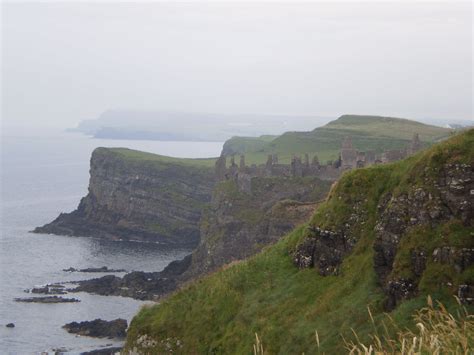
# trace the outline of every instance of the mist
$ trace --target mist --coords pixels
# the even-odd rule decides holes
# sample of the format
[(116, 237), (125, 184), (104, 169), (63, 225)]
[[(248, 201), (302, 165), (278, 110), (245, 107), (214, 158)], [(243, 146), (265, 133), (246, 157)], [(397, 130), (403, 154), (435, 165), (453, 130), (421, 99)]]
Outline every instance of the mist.
[(222, 114), (287, 115), (335, 117), (345, 113), (386, 115), (432, 121), (453, 119), (472, 120), (472, 7), (471, 3), (438, 3), (416, 2), (392, 3), (220, 3), (67, 3), (19, 3), (3, 2), (2, 8), (2, 120), (4, 129), (68, 128), (85, 119), (93, 119), (109, 109), (157, 110)]

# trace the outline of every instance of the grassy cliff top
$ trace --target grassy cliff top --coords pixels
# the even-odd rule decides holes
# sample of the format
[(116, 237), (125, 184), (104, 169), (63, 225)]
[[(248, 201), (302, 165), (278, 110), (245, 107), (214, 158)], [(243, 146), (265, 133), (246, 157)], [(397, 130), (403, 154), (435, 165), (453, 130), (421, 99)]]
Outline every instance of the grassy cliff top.
[[(361, 115), (344, 115), (335, 120), (330, 122), (322, 128), (337, 130), (350, 131), (356, 134), (363, 134), (384, 137), (396, 138), (410, 140), (414, 133), (419, 133), (421, 141), (434, 142), (449, 135), (452, 130), (447, 128), (430, 125), (408, 119), (389, 117)], [(316, 132), (318, 128), (312, 131)]]
[[(289, 163), (292, 154), (303, 154), (307, 153), (311, 155), (317, 154), (321, 162), (337, 158), (343, 139), (348, 136), (352, 137), (353, 147), (361, 151), (372, 150), (380, 153), (386, 150), (405, 148), (412, 138), (414, 133), (418, 133), (422, 142), (428, 145), (448, 137), (453, 131), (450, 129), (429, 125), (407, 119), (377, 116), (357, 115), (344, 115), (339, 118), (309, 132), (288, 132), (270, 140), (259, 138), (251, 140), (244, 138), (233, 138), (224, 144), (224, 148), (231, 148), (234, 152), (245, 153), (248, 163), (261, 163), (265, 162), (268, 154), (278, 154), (280, 161)], [(226, 154), (226, 149), (222, 150)]]
[(257, 152), (262, 149), (263, 149), (265, 145), (273, 140), (279, 136), (267, 135), (263, 135), (258, 137), (241, 137), (237, 136), (229, 139), (224, 143), (222, 154), (229, 155), (236, 153), (240, 154), (250, 152)]
[[(403, 161), (392, 164), (375, 166), (346, 173), (332, 190), (327, 200), (317, 210), (311, 223), (332, 230), (351, 219), (355, 206), (364, 219), (351, 232), (357, 241), (353, 251), (343, 260), (338, 276), (321, 276), (312, 268), (300, 270), (292, 263), (294, 248), (306, 238), (308, 229), (304, 227), (298, 228), (279, 242), (247, 261), (235, 264), (189, 285), (156, 306), (143, 308), (133, 320), (128, 331), (126, 348), (141, 347), (145, 338), (150, 346), (140, 350), (161, 353), (168, 345), (180, 353), (251, 353), (257, 332), (262, 340), (266, 354), (343, 353), (345, 348), (343, 339), (354, 340), (353, 328), (364, 343), (370, 341), (369, 334), (382, 327), (382, 322), (387, 320), (382, 307), (384, 296), (374, 270), (374, 229), (377, 218), (377, 207), (382, 196), (389, 192), (401, 191), (411, 184), (427, 184), (429, 180), (419, 178), (427, 171), (435, 171), (447, 163), (472, 163), (474, 159), (474, 130), (470, 130)], [(452, 276), (451, 282), (474, 282), (474, 267), (470, 266), (464, 273), (454, 276), (452, 271), (429, 262), (420, 282), (420, 293), (416, 297), (403, 302), (390, 315), (402, 327), (416, 327), (410, 316), (424, 305), (428, 293), (453, 308), (454, 304), (453, 293), (440, 283)], [(474, 235), (474, 229), (454, 220), (432, 229), (420, 230), (416, 238), (422, 243), (430, 241), (430, 249), (435, 243), (430, 238), (442, 243), (463, 235)], [(468, 243), (472, 247), (472, 238), (460, 238), (456, 243)], [(317, 330), (320, 346), (315, 337)]]
[(94, 154), (104, 154), (111, 153), (116, 155), (128, 161), (139, 162), (158, 163), (171, 164), (175, 164), (183, 166), (202, 167), (214, 167), (215, 162), (217, 158), (199, 158), (194, 159), (190, 158), (178, 158), (166, 156), (125, 148), (105, 148), (101, 147), (95, 149)]

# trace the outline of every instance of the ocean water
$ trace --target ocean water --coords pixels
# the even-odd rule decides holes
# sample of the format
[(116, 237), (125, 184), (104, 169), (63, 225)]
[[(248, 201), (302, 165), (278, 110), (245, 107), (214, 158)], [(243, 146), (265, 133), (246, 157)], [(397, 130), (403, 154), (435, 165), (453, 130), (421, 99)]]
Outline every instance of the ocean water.
[[(66, 296), (80, 299), (81, 303), (60, 304), (15, 303), (14, 298), (31, 296), (23, 291), (37, 286), (60, 281), (71, 281), (98, 277), (105, 274), (68, 273), (61, 270), (71, 267), (80, 268), (106, 266), (117, 269), (149, 271), (160, 271), (171, 261), (184, 257), (191, 250), (166, 247), (161, 245), (130, 242), (114, 242), (88, 238), (69, 237), (28, 233), (35, 227), (51, 221), (60, 213), (72, 211), (87, 192), (90, 153), (98, 146), (125, 147), (178, 157), (211, 157), (220, 155), (222, 142), (172, 142), (100, 140), (73, 133), (60, 133), (44, 136), (2, 136), (0, 250), (0, 354), (34, 354), (43, 352), (54, 353), (54, 349), (65, 348), (71, 355), (105, 346), (120, 345), (119, 341), (107, 339), (97, 339), (72, 335), (61, 328), (65, 323), (99, 318), (110, 320), (121, 317), (129, 321), (145, 302), (122, 297), (92, 295), (84, 293), (70, 294)], [(6, 323), (15, 323), (15, 328), (5, 328)]]

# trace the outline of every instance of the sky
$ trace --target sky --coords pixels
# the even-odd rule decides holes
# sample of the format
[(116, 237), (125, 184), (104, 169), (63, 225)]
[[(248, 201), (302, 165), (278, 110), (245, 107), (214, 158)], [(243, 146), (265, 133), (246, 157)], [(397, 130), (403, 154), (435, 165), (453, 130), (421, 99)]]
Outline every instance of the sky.
[(372, 114), (420, 119), (449, 119), (472, 120), (473, 105), (472, 100), (472, 4), (468, 2), (309, 2), (304, 3), (240, 2), (210, 3), (197, 1), (190, 3), (152, 2), (113, 3), (71, 2), (2, 3), (1, 45), (2, 127), (74, 127), (80, 120), (95, 118), (108, 109), (134, 109), (235, 114), (272, 114), (335, 117), (345, 113)]

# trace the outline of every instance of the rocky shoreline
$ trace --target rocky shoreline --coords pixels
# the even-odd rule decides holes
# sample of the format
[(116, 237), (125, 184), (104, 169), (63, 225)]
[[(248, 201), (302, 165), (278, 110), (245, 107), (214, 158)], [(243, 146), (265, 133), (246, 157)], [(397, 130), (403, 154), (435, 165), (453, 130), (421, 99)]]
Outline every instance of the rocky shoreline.
[(84, 336), (94, 337), (99, 338), (125, 338), (128, 325), (127, 320), (119, 318), (111, 321), (107, 321), (100, 319), (96, 319), (92, 321), (74, 322), (69, 323), (64, 325), (63, 328), (69, 333)]
[(126, 270), (124, 269), (110, 269), (106, 266), (101, 266), (103, 267), (94, 267), (81, 269), (77, 269), (73, 267), (71, 267), (67, 269), (63, 269), (63, 271), (68, 272), (73, 272), (92, 273), (119, 273), (126, 272)]
[(46, 296), (42, 297), (37, 297), (21, 298), (17, 298), (13, 299), (17, 302), (32, 303), (42, 303), (46, 304), (59, 303), (73, 303), (80, 302), (80, 300), (75, 298), (67, 298), (56, 296)]

